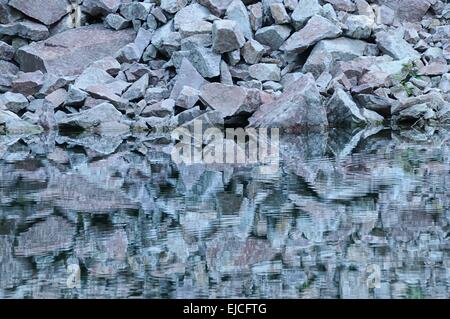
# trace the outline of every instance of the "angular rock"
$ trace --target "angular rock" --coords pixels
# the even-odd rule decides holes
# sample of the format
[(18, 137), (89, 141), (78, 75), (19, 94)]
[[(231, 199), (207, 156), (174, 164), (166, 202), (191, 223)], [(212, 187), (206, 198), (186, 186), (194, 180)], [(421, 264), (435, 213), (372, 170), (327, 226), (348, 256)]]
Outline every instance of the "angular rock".
[(289, 84), (285, 89), (282, 95), (273, 101), (262, 105), (249, 119), (249, 126), (258, 127), (276, 127), (280, 128), (309, 127), (323, 128), (328, 125), (327, 116), (322, 100), (314, 79), (311, 74), (301, 76), (295, 81)]
[(208, 78), (215, 77), (220, 75), (220, 67), (221, 55), (214, 52), (209, 48), (199, 47), (195, 47), (197, 48), (192, 49), (189, 53), (188, 59), (196, 69), (203, 77)]
[(104, 19), (105, 25), (106, 25), (115, 30), (119, 30), (127, 28), (129, 26), (130, 22), (118, 14), (110, 14)]
[(120, 6), (123, 1), (121, 0), (84, 0), (83, 3), (83, 11), (87, 12), (90, 16), (106, 15), (117, 12)]
[(143, 98), (148, 87), (149, 81), (149, 75), (145, 74), (138, 80), (132, 84), (122, 96), (123, 98), (128, 100), (130, 101), (134, 101)]
[(328, 39), (336, 38), (342, 34), (342, 30), (336, 26), (328, 20), (320, 16), (316, 15), (310, 18), (305, 26), (301, 30), (296, 32), (289, 37), (286, 42), (279, 48), (287, 53), (301, 53), (311, 46), (315, 44), (321, 40)]
[(0, 60), (5, 60), (9, 61), (13, 59), (15, 51), (15, 50), (13, 47), (2, 41), (0, 41)]
[(0, 132), (10, 134), (37, 134), (43, 131), (42, 127), (35, 125), (23, 120), (15, 114), (9, 111), (4, 111), (0, 110)]
[(290, 35), (291, 31), (290, 27), (283, 25), (274, 25), (270, 26), (264, 27), (258, 30), (255, 34), (255, 38), (259, 43), (270, 46), (272, 50), (278, 50), (280, 47)]
[(370, 17), (363, 15), (349, 15), (345, 22), (347, 29), (344, 34), (352, 38), (361, 39), (368, 39), (371, 35), (374, 22)]
[(233, 0), (199, 0), (198, 2), (202, 5), (209, 9), (212, 13), (218, 16), (223, 16), (223, 15), (230, 4)]
[(179, 11), (188, 4), (188, 0), (161, 0), (161, 2), (160, 7), (165, 11), (173, 14)]
[(120, 13), (122, 16), (128, 20), (146, 20), (152, 6), (148, 3), (140, 2), (138, 2), (134, 1), (136, 2), (124, 3), (120, 6)]
[(401, 20), (404, 20), (412, 22), (420, 21), (424, 16), (429, 9), (433, 1), (423, 0), (379, 0), (380, 4), (383, 4), (389, 7), (395, 11), (395, 15)]
[(400, 60), (406, 58), (412, 59), (416, 59), (420, 58), (420, 54), (412, 48), (410, 44), (403, 39), (403, 32), (400, 30), (395, 30), (395, 32), (380, 31), (376, 35), (376, 41), (381, 51), (391, 56), (395, 59)]
[(42, 42), (37, 42), (27, 46), (22, 47), (18, 50), (16, 58), (20, 65), (21, 70), (27, 72), (31, 72), (39, 70), (64, 76), (75, 75), (82, 73), (85, 68), (91, 63), (111, 55), (128, 43), (133, 42), (135, 34), (132, 30), (128, 30), (113, 31), (105, 28), (99, 25), (92, 25), (87, 27), (82, 27), (66, 31), (58, 34)]
[(366, 118), (362, 115), (360, 110), (350, 95), (340, 88), (338, 88), (328, 102), (326, 106), (327, 112), (328, 121), (330, 125), (345, 126), (350, 126), (359, 125), (367, 122)]
[(233, 0), (227, 8), (226, 11), (226, 18), (230, 20), (234, 21), (238, 24), (239, 28), (247, 40), (253, 39), (253, 35), (251, 27), (249, 15), (247, 9), (241, 0)]
[(285, 24), (290, 22), (290, 17), (287, 12), (285, 6), (281, 3), (272, 3), (270, 6), (270, 11), (272, 16), (275, 21), (276, 24)]
[(0, 25), (0, 34), (3, 34), (12, 36), (16, 36), (34, 41), (38, 41), (43, 40), (48, 38), (50, 34), (48, 28), (44, 25), (35, 22), (29, 21), (19, 21), (21, 22), (16, 22), (9, 24), (4, 24)]
[(170, 95), (171, 99), (177, 100), (181, 91), (182, 91), (185, 86), (188, 86), (199, 91), (203, 85), (207, 83), (207, 82), (193, 66), (187, 59), (183, 59), (177, 75), (175, 78), (175, 83)]
[(77, 78), (74, 84), (74, 86), (82, 90), (88, 89), (86, 88), (93, 85), (101, 84), (104, 84), (110, 82), (112, 82), (114, 78), (110, 76), (107, 72), (101, 69), (94, 67), (90, 67), (86, 69), (85, 69), (81, 75)]
[(223, 118), (235, 115), (244, 103), (247, 95), (246, 90), (240, 87), (220, 84), (221, 83), (211, 83), (203, 86), (200, 95), (200, 99), (204, 104), (221, 113)]
[(213, 43), (212, 48), (214, 52), (219, 53), (223, 53), (232, 51), (240, 48), (244, 45), (245, 41), (244, 36), (238, 25), (235, 21), (229, 20), (217, 20), (213, 23), (212, 32), (212, 37)]
[(298, 4), (291, 16), (292, 21), (296, 30), (302, 28), (308, 21), (312, 16), (322, 13), (322, 6), (320, 5), (318, 0), (299, 0)]
[(280, 69), (276, 64), (262, 63), (258, 63), (258, 64), (251, 65), (249, 68), (249, 73), (251, 77), (260, 81), (279, 81), (281, 80)]
[(200, 91), (196, 89), (189, 86), (184, 86), (179, 94), (175, 104), (180, 107), (185, 109), (189, 109), (195, 106), (195, 105), (199, 99)]
[(27, 96), (29, 95), (33, 95), (38, 92), (43, 85), (44, 81), (44, 74), (40, 71), (36, 71), (34, 72), (22, 73), (22, 72), (18, 74), (16, 78), (13, 81), (11, 85), (13, 92), (21, 93)]
[(198, 21), (204, 21), (211, 14), (207, 8), (197, 3), (193, 3), (183, 8), (176, 13), (174, 17), (174, 27), (177, 31), (184, 24), (191, 24)]
[(70, 6), (68, 0), (10, 0), (8, 5), (25, 14), (26, 15), (39, 21), (46, 25), (51, 25), (60, 20), (64, 16), (69, 13)]
[(19, 93), (18, 93), (7, 92), (0, 96), (0, 105), (3, 105), (6, 109), (15, 113), (18, 113), (23, 110), (26, 109), (29, 103), (28, 99), (23, 95)]
[(69, 85), (68, 91), (64, 104), (68, 106), (79, 106), (83, 105), (83, 104), (86, 99), (88, 94), (84, 91), (80, 89), (73, 85)]
[(242, 55), (246, 63), (250, 64), (254, 64), (258, 63), (261, 59), (265, 51), (264, 47), (257, 41), (255, 40), (251, 40), (247, 42), (246, 42), (242, 49)]

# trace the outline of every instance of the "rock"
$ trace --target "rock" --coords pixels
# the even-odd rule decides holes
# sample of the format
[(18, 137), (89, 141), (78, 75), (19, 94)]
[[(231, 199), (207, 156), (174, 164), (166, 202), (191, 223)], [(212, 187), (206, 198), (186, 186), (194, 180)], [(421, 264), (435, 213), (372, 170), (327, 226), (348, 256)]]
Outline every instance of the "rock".
[(364, 106), (367, 109), (374, 111), (383, 116), (387, 117), (391, 115), (391, 107), (394, 103), (394, 101), (386, 97), (383, 97), (372, 94), (355, 94), (355, 99), (359, 104)]
[(18, 113), (23, 110), (27, 108), (29, 103), (28, 99), (23, 95), (19, 93), (18, 93), (7, 92), (0, 96), (0, 105), (3, 105), (6, 109), (15, 113)]
[(320, 16), (314, 15), (301, 30), (296, 32), (289, 37), (286, 42), (279, 48), (287, 53), (300, 53), (304, 52), (307, 48), (315, 44), (321, 40), (335, 38), (342, 34), (342, 30), (336, 26), (328, 20)]
[(203, 77), (208, 78), (215, 77), (220, 75), (220, 67), (221, 55), (214, 52), (209, 48), (200, 47), (196, 47), (189, 52), (188, 60), (190, 61), (195, 68)]
[(403, 39), (403, 33), (401, 30), (397, 30), (394, 32), (381, 31), (376, 34), (376, 41), (381, 51), (391, 56), (395, 59), (399, 60), (407, 58), (412, 59), (416, 59), (420, 58), (420, 54), (412, 48), (410, 44)]
[(340, 88), (338, 88), (328, 102), (326, 106), (328, 116), (328, 120), (331, 125), (346, 126), (350, 126), (359, 125), (367, 122), (366, 118), (362, 115), (360, 110), (350, 95)]
[(130, 22), (118, 14), (109, 14), (105, 19), (104, 21), (106, 26), (108, 26), (113, 29), (116, 30), (120, 30), (129, 27)]
[(10, 62), (6, 61), (0, 60), (0, 87), (2, 90), (7, 89), (11, 87), (11, 84), (16, 75), (19, 71), (19, 68), (14, 64)]
[(58, 119), (58, 125), (84, 129), (86, 130), (93, 129), (96, 127), (110, 122), (117, 123), (121, 122), (123, 116), (112, 104), (108, 103), (103, 103), (84, 111), (74, 114), (67, 115), (63, 117)]
[(308, 21), (312, 16), (322, 13), (322, 6), (320, 5), (318, 0), (299, 0), (298, 4), (291, 16), (292, 21), (296, 30), (302, 28)]
[(394, 23), (395, 15), (395, 11), (387, 6), (383, 5), (379, 5), (381, 6), (377, 6), (375, 13), (376, 15), (376, 23), (380, 25), (391, 25)]
[(368, 44), (364, 41), (345, 38), (339, 38), (332, 40), (322, 40), (315, 46), (308, 58), (303, 67), (303, 72), (311, 72), (315, 77), (319, 77), (324, 72), (329, 70), (337, 61), (349, 61), (364, 55)]
[(68, 106), (82, 106), (87, 97), (87, 93), (73, 85), (69, 85), (68, 91), (64, 104)]
[(258, 63), (250, 66), (249, 69), (250, 76), (255, 79), (262, 81), (266, 81), (270, 80), (275, 81), (280, 81), (281, 79), (280, 72), (280, 68), (275, 64), (262, 63)]
[(290, 35), (291, 30), (288, 26), (282, 25), (273, 25), (271, 26), (264, 27), (256, 31), (255, 38), (259, 43), (270, 46), (272, 50), (278, 50), (280, 47)]
[(289, 23), (291, 19), (286, 10), (284, 5), (281, 3), (272, 3), (270, 6), (270, 11), (272, 16), (275, 21), (276, 24), (284, 24)]
[(15, 51), (15, 50), (13, 47), (2, 41), (0, 41), (0, 60), (5, 60), (9, 61), (13, 59)]
[(120, 14), (126, 19), (131, 21), (132, 20), (146, 20), (152, 6), (148, 3), (140, 2), (138, 2), (134, 1), (136, 2), (124, 3), (120, 6)]
[(434, 76), (446, 74), (449, 70), (449, 67), (446, 63), (442, 62), (432, 62), (420, 68), (417, 75)]
[(86, 87), (86, 91), (94, 98), (107, 101), (114, 105), (118, 110), (125, 110), (128, 105), (129, 101), (119, 96), (111, 89), (110, 88), (103, 84), (96, 84)]
[(105, 28), (99, 25), (93, 25), (86, 27), (82, 27), (62, 32), (42, 42), (37, 42), (20, 48), (17, 53), (17, 60), (22, 71), (31, 72), (39, 70), (63, 76), (76, 75), (81, 74), (86, 67), (91, 63), (111, 55), (128, 43), (132, 42), (135, 36), (133, 30), (127, 30), (113, 31)]
[(196, 89), (189, 86), (184, 86), (179, 94), (175, 104), (176, 105), (180, 107), (185, 109), (189, 109), (195, 106), (195, 105), (199, 99), (200, 91)]
[(182, 91), (185, 86), (188, 86), (199, 91), (203, 85), (207, 83), (206, 81), (187, 59), (183, 59), (177, 75), (175, 78), (175, 83), (170, 96), (171, 99), (177, 100), (181, 91)]
[(416, 105), (425, 104), (432, 110), (437, 112), (444, 108), (447, 103), (443, 98), (441, 94), (434, 92), (427, 94), (423, 94), (419, 96), (411, 97), (407, 98), (403, 100), (397, 105), (393, 105), (392, 110), (392, 115), (397, 115), (402, 111)]
[(103, 16), (111, 14), (117, 12), (120, 6), (123, 1), (121, 0), (84, 0), (83, 3), (83, 11), (87, 12), (89, 15), (94, 16), (102, 15)]
[(179, 11), (183, 8), (188, 4), (188, 0), (161, 0), (161, 2), (160, 7), (165, 11), (173, 14)]
[(255, 31), (259, 30), (262, 26), (263, 14), (263, 10), (261, 2), (256, 3), (248, 6), (249, 17), (250, 23), (251, 26), (253, 31)]
[(250, 64), (254, 64), (258, 63), (261, 59), (265, 51), (264, 47), (257, 41), (255, 40), (251, 40), (247, 42), (246, 42), (242, 49), (242, 55), (246, 63)]
[(179, 28), (180, 33), (183, 38), (189, 37), (193, 35), (201, 34), (205, 34), (209, 35), (212, 31), (212, 25), (210, 22), (204, 21), (193, 21), (195, 22), (181, 24), (180, 29)]
[(220, 82), (223, 84), (230, 85), (234, 85), (231, 73), (226, 62), (222, 60), (220, 66)]
[(33, 95), (38, 92), (43, 85), (44, 81), (44, 74), (40, 71), (31, 72), (26, 73), (20, 72), (17, 76), (13, 81), (11, 85), (13, 92), (21, 93), (27, 96), (29, 95)]
[(349, 15), (345, 22), (347, 29), (344, 34), (352, 38), (361, 39), (368, 39), (371, 35), (374, 22), (370, 17), (363, 15)]
[(412, 121), (416, 122), (417, 120), (422, 118), (426, 120), (432, 119), (436, 117), (436, 113), (425, 103), (421, 103), (423, 104), (417, 104), (409, 107), (400, 111), (395, 117), (397, 122), (407, 121)]
[(86, 69), (85, 69), (81, 75), (77, 78), (74, 84), (74, 86), (80, 89), (85, 90), (90, 86), (100, 84), (104, 84), (110, 82), (112, 82), (114, 78), (110, 76), (107, 72), (99, 68), (95, 67), (90, 67)]
[(301, 127), (310, 127), (323, 128), (328, 125), (327, 116), (322, 100), (314, 79), (311, 74), (301, 76), (295, 81), (287, 85), (282, 95), (275, 100), (262, 105), (249, 119), (249, 126), (258, 127), (276, 127), (280, 128)]
[(450, 73), (448, 73), (443, 75), (441, 80), (439, 84), (439, 89), (444, 93), (449, 93), (450, 91)]
[(193, 3), (183, 8), (176, 13), (174, 17), (174, 29), (177, 30), (181, 28), (183, 24), (191, 24), (200, 21), (204, 21), (211, 14), (207, 8), (197, 3)]
[(112, 56), (108, 56), (106, 57), (101, 59), (90, 64), (89, 66), (92, 67), (101, 69), (106, 72), (112, 76), (116, 76), (119, 72), (121, 70), (121, 66), (119, 62), (114, 58)]
[(356, 7), (353, 1), (351, 0), (324, 0), (324, 1), (329, 3), (332, 4), (335, 9), (341, 11), (352, 12), (356, 10)]
[(28, 16), (35, 19), (44, 24), (49, 26), (60, 20), (64, 16), (68, 13), (70, 8), (69, 4), (67, 0), (10, 0), (8, 4), (12, 7), (23, 13)]
[(223, 53), (232, 51), (240, 48), (244, 45), (245, 41), (244, 36), (238, 25), (235, 21), (229, 20), (216, 20), (213, 24), (212, 33), (212, 37), (213, 43), (212, 48), (214, 52), (219, 53)]
[(247, 95), (245, 89), (235, 86), (225, 85), (218, 83), (211, 83), (203, 86), (200, 95), (200, 99), (204, 104), (221, 113), (223, 118), (235, 115), (237, 113), (244, 103)]
[(395, 14), (400, 20), (404, 20), (412, 22), (420, 21), (424, 16), (429, 9), (431, 5), (432, 1), (424, 0), (381, 0), (380, 3), (389, 7), (394, 10)]
[(217, 16), (223, 16), (226, 10), (233, 0), (199, 0), (198, 2), (202, 5), (209, 9), (211, 12)]
[(63, 105), (67, 98), (67, 91), (63, 88), (61, 88), (54, 91), (45, 97), (45, 100), (49, 101), (51, 103), (53, 108), (57, 108), (62, 105)]
[(16, 36), (34, 41), (38, 41), (43, 40), (48, 38), (50, 34), (47, 27), (39, 23), (28, 21), (19, 21), (21, 22), (16, 22), (9, 24), (0, 24), (0, 34), (8, 35), (12, 36)]
[(122, 96), (125, 99), (132, 101), (138, 100), (144, 97), (145, 95), (146, 89), (148, 88), (149, 80), (149, 75), (145, 74), (138, 80), (131, 85), (128, 89)]
[(226, 18), (236, 22), (246, 39), (253, 39), (253, 35), (249, 15), (247, 9), (241, 0), (233, 0), (227, 8), (226, 11)]
[(27, 122), (18, 117), (17, 115), (9, 111), (4, 111), (0, 110), (0, 132), (10, 134), (37, 134), (43, 131), (42, 127)]

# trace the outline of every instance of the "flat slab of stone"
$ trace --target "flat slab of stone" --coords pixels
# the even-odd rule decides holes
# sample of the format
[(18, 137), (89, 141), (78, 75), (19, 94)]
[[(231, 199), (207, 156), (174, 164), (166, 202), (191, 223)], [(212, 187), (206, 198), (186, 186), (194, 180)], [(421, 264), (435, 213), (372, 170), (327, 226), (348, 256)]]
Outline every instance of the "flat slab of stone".
[(67, 0), (12, 0), (8, 2), (10, 6), (20, 11), (26, 15), (35, 19), (47, 25), (50, 25), (58, 21), (65, 15), (69, 12), (70, 5)]
[(46, 40), (22, 47), (18, 50), (16, 58), (22, 71), (31, 72), (39, 70), (61, 76), (69, 76), (81, 74), (86, 67), (93, 62), (97, 61), (114, 53), (124, 46), (134, 41), (136, 35), (132, 29), (128, 29), (117, 31), (110, 30), (100, 25), (91, 25), (91, 26), (72, 29), (58, 34)]

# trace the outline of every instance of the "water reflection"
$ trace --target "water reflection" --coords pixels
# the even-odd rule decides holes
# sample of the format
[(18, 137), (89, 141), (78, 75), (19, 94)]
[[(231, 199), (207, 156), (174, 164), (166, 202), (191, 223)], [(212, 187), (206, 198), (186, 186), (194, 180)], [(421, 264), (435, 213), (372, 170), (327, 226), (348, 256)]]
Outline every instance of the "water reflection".
[[(281, 171), (271, 175), (261, 175), (257, 167), (224, 165), (177, 165), (170, 160), (170, 138), (164, 135), (106, 136), (84, 135), (66, 138), (52, 133), (39, 136), (0, 136), (0, 298), (226, 298), (237, 297), (268, 298), (449, 298), (450, 278), (449, 199), (450, 168), (449, 133), (444, 127), (425, 131), (393, 131), (378, 129), (355, 131), (332, 130), (318, 133), (281, 134)], [(72, 286), (67, 282), (78, 279), (79, 283)]]

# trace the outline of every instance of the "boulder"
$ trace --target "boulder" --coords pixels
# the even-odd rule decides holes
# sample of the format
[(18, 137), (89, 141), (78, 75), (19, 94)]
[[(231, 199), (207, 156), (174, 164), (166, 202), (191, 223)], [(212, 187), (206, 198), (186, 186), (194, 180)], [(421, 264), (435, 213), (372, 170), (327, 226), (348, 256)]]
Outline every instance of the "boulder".
[(117, 31), (110, 30), (100, 25), (90, 25), (92, 26), (82, 27), (62, 32), (44, 41), (31, 44), (20, 48), (17, 53), (17, 60), (22, 71), (31, 72), (39, 70), (63, 76), (79, 75), (91, 63), (111, 55), (112, 52), (115, 52), (127, 44), (133, 42), (135, 35), (134, 31), (129, 29)]
[(10, 0), (8, 5), (14, 8), (28, 16), (35, 19), (44, 24), (49, 26), (60, 20), (64, 16), (70, 12), (70, 3), (66, 0)]

